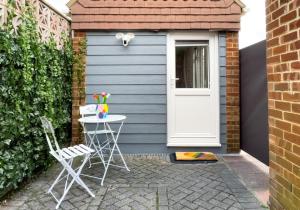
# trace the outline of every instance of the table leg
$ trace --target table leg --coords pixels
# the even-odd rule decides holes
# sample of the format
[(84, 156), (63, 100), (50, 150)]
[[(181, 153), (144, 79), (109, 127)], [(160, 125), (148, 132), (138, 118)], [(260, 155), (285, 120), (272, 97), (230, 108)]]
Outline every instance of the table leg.
[[(120, 126), (116, 137), (115, 137), (112, 132), (112, 137), (113, 138), (114, 144), (117, 149), (118, 152), (121, 157), (123, 163), (127, 171), (130, 171), (121, 152), (117, 143), (119, 136), (121, 130), (123, 126), (123, 121)], [(107, 124), (107, 125), (110, 131), (111, 131), (111, 129), (108, 123)]]
[(97, 146), (95, 143), (95, 138), (97, 138), (97, 134), (96, 133), (98, 129), (99, 125), (99, 123), (97, 123), (97, 125), (95, 129), (95, 133), (90, 135), (91, 134), (88, 134), (89, 140), (90, 138), (90, 143), (89, 147), (91, 147), (92, 146), (95, 150), (103, 164), (104, 168), (106, 168), (105, 160), (101, 149), (98, 148), (102, 145), (100, 145), (98, 139), (97, 141), (99, 145)]
[(122, 161), (124, 165), (128, 172), (129, 171), (130, 171), (127, 165), (119, 148), (117, 144), (117, 141), (119, 137), (120, 132), (123, 126), (123, 123), (125, 122), (122, 122), (119, 128), (116, 137), (114, 134), (109, 124), (107, 123), (105, 123), (107, 127), (110, 132), (111, 136), (113, 140), (113, 146), (109, 156), (108, 162), (107, 162), (103, 177), (101, 182), (101, 186), (103, 186), (104, 180), (106, 176), (110, 163), (112, 159), (115, 148), (116, 148), (118, 152), (121, 157)]

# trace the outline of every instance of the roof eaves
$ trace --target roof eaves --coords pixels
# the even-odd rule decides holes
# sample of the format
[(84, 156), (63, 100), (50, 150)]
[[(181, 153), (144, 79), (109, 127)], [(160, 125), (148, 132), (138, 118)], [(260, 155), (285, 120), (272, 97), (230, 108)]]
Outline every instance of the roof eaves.
[(245, 10), (246, 6), (241, 0), (234, 0), (234, 2), (238, 4), (243, 10), (244, 8)]
[(248, 10), (245, 4), (240, 0), (234, 0), (234, 2), (240, 6), (242, 10), (242, 14), (240, 15), (245, 15), (246, 14)]
[[(234, 2), (238, 4), (242, 9), (243, 12), (246, 12), (247, 11), (246, 6), (241, 0), (234, 0)], [(70, 8), (79, 0), (69, 0), (69, 1), (66, 5)]]
[[(240, 0), (234, 0), (234, 2), (235, 2), (242, 8), (246, 8), (246, 5)], [(79, 0), (69, 0), (69, 2), (67, 4), (68, 7), (70, 7)]]
[(68, 0), (70, 1), (66, 4), (70, 9), (71, 6), (77, 2), (77, 0)]

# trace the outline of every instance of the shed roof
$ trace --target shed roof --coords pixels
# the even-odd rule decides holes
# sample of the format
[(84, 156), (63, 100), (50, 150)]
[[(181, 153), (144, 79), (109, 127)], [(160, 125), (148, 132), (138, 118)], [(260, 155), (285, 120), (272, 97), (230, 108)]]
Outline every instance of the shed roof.
[(240, 17), (245, 6), (240, 0), (72, 0), (67, 4), (70, 8), (72, 17), (72, 29), (83, 30), (131, 30), (136, 29), (159, 30), (182, 29), (198, 29), (221, 30), (226, 30), (237, 31), (240, 27)]

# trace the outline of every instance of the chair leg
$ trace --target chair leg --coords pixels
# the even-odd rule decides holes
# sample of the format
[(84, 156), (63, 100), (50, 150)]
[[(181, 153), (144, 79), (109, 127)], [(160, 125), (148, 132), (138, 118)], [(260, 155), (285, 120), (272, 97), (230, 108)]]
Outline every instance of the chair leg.
[(66, 187), (62, 196), (58, 202), (57, 206), (56, 204), (56, 209), (58, 209), (61, 203), (64, 199), (66, 195), (70, 189), (73, 184), (75, 180), (74, 177), (71, 182), (69, 184), (67, 188)]
[(70, 167), (70, 165), (66, 165), (66, 168), (70, 174), (73, 178), (72, 182), (73, 180), (75, 181), (85, 189), (86, 189), (86, 190), (92, 197), (96, 197), (95, 196), (89, 189), (85, 184), (80, 177), (80, 174), (83, 168), (83, 167), (87, 161), (89, 157), (89, 155), (86, 155), (81, 165), (76, 172), (75, 172), (73, 168)]
[[(56, 206), (56, 209), (58, 209), (61, 203), (64, 199), (71, 187), (75, 181), (81, 186), (93, 197), (95, 197), (95, 196), (82, 180), (80, 177), (81, 172), (84, 166), (88, 160), (90, 155), (86, 155), (82, 163), (76, 172), (72, 167), (72, 161), (74, 159), (70, 159), (70, 161), (62, 160), (61, 163), (63, 165), (64, 169), (60, 174), (51, 187), (51, 191), (53, 189), (54, 185), (56, 185), (59, 179), (65, 170), (67, 170), (68, 173), (67, 178), (66, 180), (63, 194), (59, 200), (57, 200), (58, 202)], [(68, 185), (68, 177), (72, 175), (72, 179), (70, 183)]]
[(82, 180), (80, 177), (80, 174), (83, 168), (83, 167), (87, 161), (89, 159), (90, 155), (86, 155), (85, 159), (84, 159), (83, 163), (80, 167), (76, 173), (76, 179), (75, 181), (80, 185), (93, 197), (95, 197), (95, 196), (86, 185)]
[[(86, 128), (85, 127), (84, 123), (81, 123), (84, 133), (84, 136), (85, 144), (90, 147), (90, 143), (88, 141), (89, 136), (86, 135), (88, 135), (87, 132)], [(90, 156), (88, 160), (89, 162), (89, 168), (91, 168), (92, 164), (91, 163)]]
[[(54, 187), (60, 180), (61, 177), (66, 170), (65, 166), (63, 169), (57, 177), (56, 179), (51, 186), (48, 191), (48, 193), (50, 193)], [(71, 158), (67, 163), (70, 164), (72, 160)]]
[(66, 169), (64, 167), (63, 169), (57, 177), (56, 179), (51, 186), (48, 191), (48, 193), (50, 193), (61, 177)]

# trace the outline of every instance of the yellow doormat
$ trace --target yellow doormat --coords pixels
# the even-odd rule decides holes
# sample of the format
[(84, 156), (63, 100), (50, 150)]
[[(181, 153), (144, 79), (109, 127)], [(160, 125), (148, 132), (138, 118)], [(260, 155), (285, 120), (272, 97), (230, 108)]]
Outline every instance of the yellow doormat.
[(178, 161), (216, 161), (218, 160), (216, 155), (214, 153), (208, 152), (176, 152), (175, 154), (177, 162)]

